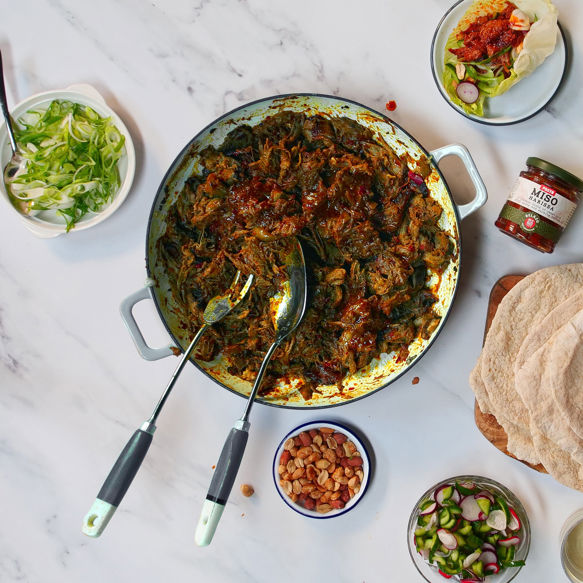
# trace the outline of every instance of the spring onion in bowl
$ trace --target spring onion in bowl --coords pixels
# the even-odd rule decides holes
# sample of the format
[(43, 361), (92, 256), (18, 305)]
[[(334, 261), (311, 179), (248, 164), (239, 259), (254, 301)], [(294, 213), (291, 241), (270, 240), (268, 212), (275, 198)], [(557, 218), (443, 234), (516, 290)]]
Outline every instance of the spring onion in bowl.
[(65, 219), (68, 231), (87, 214), (98, 212), (113, 199), (120, 186), (118, 163), (124, 152), (124, 137), (109, 118), (102, 117), (91, 107), (65, 100), (53, 100), (47, 108), (29, 110), (16, 121), (16, 138), (22, 161), (18, 166), (9, 164), (5, 170), (4, 179), (14, 204), (25, 214), (34, 215), (39, 211), (54, 210)]

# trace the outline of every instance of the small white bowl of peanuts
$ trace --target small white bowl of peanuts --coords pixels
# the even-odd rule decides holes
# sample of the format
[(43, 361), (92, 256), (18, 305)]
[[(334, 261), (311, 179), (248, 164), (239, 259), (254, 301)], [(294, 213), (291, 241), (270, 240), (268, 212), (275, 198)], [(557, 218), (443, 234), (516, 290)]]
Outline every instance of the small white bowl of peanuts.
[(370, 475), (370, 459), (364, 443), (351, 429), (337, 422), (323, 421), (314, 421), (299, 426), (292, 430), (283, 438), (276, 451), (273, 464), (273, 476), (277, 490), (284, 502), (295, 511), (305, 516), (313, 518), (329, 518), (341, 515), (352, 509), (361, 499), (367, 488)]

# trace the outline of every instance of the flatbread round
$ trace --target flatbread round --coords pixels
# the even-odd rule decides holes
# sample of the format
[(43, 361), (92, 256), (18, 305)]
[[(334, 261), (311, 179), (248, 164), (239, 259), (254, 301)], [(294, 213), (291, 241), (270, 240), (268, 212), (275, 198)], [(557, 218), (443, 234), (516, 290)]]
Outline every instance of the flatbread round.
[(533, 463), (538, 463), (537, 454), (530, 436), (530, 418), (528, 410), (515, 388), (514, 359), (529, 331), (540, 324), (547, 314), (571, 295), (581, 291), (583, 284), (583, 264), (570, 264), (544, 268), (526, 277), (513, 287), (500, 303), (487, 335), (481, 357), (480, 375), (487, 393), (492, 412), (508, 435), (508, 450), (518, 458)]
[(583, 289), (568, 298), (551, 310), (538, 326), (532, 327), (530, 331), (524, 339), (519, 349), (515, 362), (515, 374), (517, 375), (519, 370), (525, 363), (527, 359), (550, 339), (554, 332), (563, 326), (581, 310), (583, 309)]
[(572, 457), (578, 464), (583, 464), (583, 440), (571, 428), (566, 418), (559, 407), (554, 394), (552, 374), (549, 364), (556, 350), (561, 350), (563, 337), (569, 326), (569, 322), (560, 328), (541, 346), (528, 359), (522, 368), (516, 373), (515, 384), (517, 390), (529, 410), (531, 432), (533, 426), (549, 440)]
[(486, 389), (481, 377), (481, 356), (480, 356), (474, 368), (470, 374), (470, 385), (473, 390), (478, 405), (482, 413), (487, 414), (492, 414), (492, 409)]
[(561, 449), (554, 443), (548, 439), (539, 431), (535, 427), (531, 427), (531, 432), (534, 445), (544, 467), (557, 481), (566, 486), (578, 490), (583, 491), (583, 466), (574, 461), (572, 457)]
[(579, 437), (583, 438), (583, 392), (581, 384), (583, 377), (583, 311), (581, 311), (563, 327), (564, 332), (561, 337), (562, 343), (553, 345), (549, 358), (549, 370), (552, 382), (552, 389), (558, 406), (571, 428)]

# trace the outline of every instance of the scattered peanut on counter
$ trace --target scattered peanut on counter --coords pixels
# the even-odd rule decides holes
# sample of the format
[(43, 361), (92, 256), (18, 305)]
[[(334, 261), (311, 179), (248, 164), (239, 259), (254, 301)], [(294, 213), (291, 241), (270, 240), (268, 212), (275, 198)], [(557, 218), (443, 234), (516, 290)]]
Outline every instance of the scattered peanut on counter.
[(251, 485), (244, 483), (240, 486), (241, 493), (246, 497), (250, 497), (255, 493), (254, 489)]
[(333, 510), (344, 508), (345, 504), (359, 491), (364, 476), (362, 468), (362, 458), (355, 445), (347, 436), (330, 428), (323, 427), (300, 432), (298, 436), (289, 438), (284, 444), (284, 450), (281, 455), (278, 471), (282, 489), (294, 502), (309, 510), (314, 510), (323, 514)]

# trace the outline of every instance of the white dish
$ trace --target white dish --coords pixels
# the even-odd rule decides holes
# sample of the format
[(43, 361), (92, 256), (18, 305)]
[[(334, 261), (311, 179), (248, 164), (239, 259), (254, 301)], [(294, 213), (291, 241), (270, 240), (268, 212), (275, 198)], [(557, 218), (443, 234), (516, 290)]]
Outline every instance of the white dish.
[[(293, 510), (304, 516), (319, 519), (333, 518), (344, 514), (354, 508), (362, 498), (367, 490), (371, 474), (371, 463), (368, 450), (362, 440), (350, 429), (341, 423), (324, 420), (318, 420), (301, 425), (291, 430), (281, 441), (276, 450), (273, 462), (273, 477), (276, 488), (283, 501)], [(323, 514), (315, 510), (311, 510), (293, 501), (284, 491), (280, 483), (279, 466), (285, 443), (289, 438), (298, 436), (302, 431), (307, 433), (312, 429), (319, 429), (323, 427), (331, 428), (336, 432), (344, 434), (356, 447), (362, 459), (362, 467), (363, 475), (359, 491), (347, 502), (343, 508), (335, 509)]]
[[(119, 189), (110, 203), (97, 213), (89, 213), (80, 220), (70, 232), (78, 231), (89, 228), (103, 221), (114, 213), (121, 205), (127, 196), (133, 181), (135, 172), (135, 152), (131, 136), (125, 125), (119, 117), (106, 103), (104, 99), (98, 91), (90, 85), (81, 84), (69, 86), (65, 89), (49, 91), (34, 95), (19, 103), (11, 112), (12, 119), (17, 119), (30, 109), (47, 105), (54, 100), (66, 100), (90, 106), (102, 117), (110, 117), (113, 122), (125, 139), (124, 152), (118, 163), (121, 182)], [(19, 216), (27, 228), (39, 237), (50, 238), (66, 233), (66, 221), (54, 211), (43, 211), (36, 216), (28, 216), (18, 211), (11, 203), (3, 178), (0, 182), (1, 198), (10, 209)], [(3, 171), (12, 155), (5, 123), (0, 128), (0, 164)]]
[(484, 117), (469, 114), (450, 100), (443, 83), (445, 45), (451, 33), (474, 0), (460, 0), (444, 15), (435, 32), (431, 47), (431, 66), (434, 79), (441, 94), (449, 105), (467, 118), (480, 123), (492, 125), (506, 125), (521, 122), (537, 114), (550, 102), (561, 84), (566, 70), (567, 52), (563, 33), (560, 27), (557, 33), (557, 41), (555, 50), (531, 75), (523, 79), (504, 94), (488, 100), (485, 105)]

